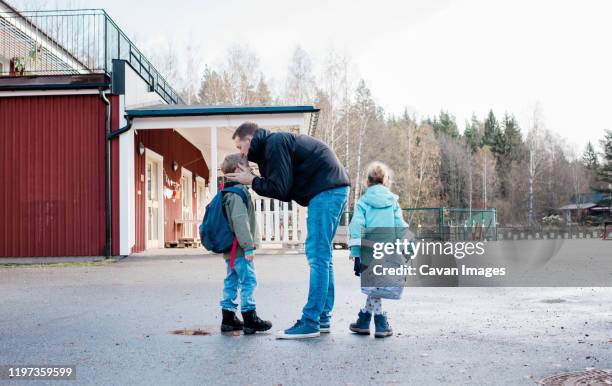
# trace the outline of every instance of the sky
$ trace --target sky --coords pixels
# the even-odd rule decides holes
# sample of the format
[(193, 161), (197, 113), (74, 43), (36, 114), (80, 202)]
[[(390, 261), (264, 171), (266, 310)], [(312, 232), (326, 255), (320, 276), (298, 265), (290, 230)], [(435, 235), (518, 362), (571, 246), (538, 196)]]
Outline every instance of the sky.
[(188, 41), (196, 43), (201, 63), (218, 64), (229, 47), (235, 44), (247, 44), (259, 57), (262, 71), (277, 82), (284, 80), (289, 59), (297, 44), (306, 50), (319, 67), (331, 47), (351, 57), (353, 77), (365, 79), (377, 102), (389, 113), (401, 114), (405, 108), (419, 118), (435, 114), (444, 109), (455, 115), (461, 129), (474, 112), (481, 120), (491, 108), (500, 119), (506, 111), (515, 114), (524, 132), (529, 128), (534, 108), (538, 105), (545, 127), (567, 139), (568, 150), (581, 153), (588, 141), (597, 142), (612, 125), (608, 117), (612, 99), (612, 23), (608, 20), (612, 14), (612, 2), (607, 0), (559, 1), (413, 0), (409, 1), (315, 0), (296, 2), (281, 0), (168, 1), (164, 0), (132, 1), (118, 0), (23, 1), (29, 6), (104, 8), (125, 32), (149, 49), (171, 43), (185, 48)]

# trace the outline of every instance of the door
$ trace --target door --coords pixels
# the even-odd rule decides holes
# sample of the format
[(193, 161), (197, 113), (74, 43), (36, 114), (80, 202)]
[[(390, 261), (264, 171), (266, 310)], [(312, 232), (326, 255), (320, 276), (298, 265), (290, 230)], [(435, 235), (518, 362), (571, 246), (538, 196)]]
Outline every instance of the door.
[[(206, 204), (206, 187), (205, 180), (201, 177), (197, 176), (196, 179), (196, 226), (203, 220)], [(196, 231), (196, 238), (199, 239), (199, 232)]]
[(184, 168), (182, 169), (181, 186), (182, 216), (182, 220), (186, 220), (183, 227), (183, 233), (182, 237), (189, 238), (193, 238), (193, 227), (194, 223), (190, 220), (193, 220), (193, 189), (192, 176), (190, 171)]
[(162, 197), (163, 169), (163, 158), (147, 149), (146, 153), (145, 168), (145, 220), (146, 248), (159, 248), (163, 246), (164, 237), (163, 236), (163, 202)]
[(205, 180), (201, 177), (197, 177), (196, 180), (196, 211), (197, 215), (196, 216), (196, 220), (201, 221), (204, 215), (206, 204), (206, 189)]

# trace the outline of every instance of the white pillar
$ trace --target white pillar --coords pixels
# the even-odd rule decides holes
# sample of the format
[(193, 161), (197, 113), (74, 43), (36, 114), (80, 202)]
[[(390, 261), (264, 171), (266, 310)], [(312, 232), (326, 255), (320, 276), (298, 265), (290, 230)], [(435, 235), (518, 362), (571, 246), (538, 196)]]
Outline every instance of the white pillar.
[[(120, 236), (118, 241), (120, 255), (129, 255), (135, 242), (135, 159), (134, 130), (130, 130), (119, 137), (119, 220), (119, 232)], [(125, 96), (121, 95), (119, 98), (119, 126), (123, 127), (127, 125), (125, 117)]]
[(211, 154), (210, 159), (210, 184), (211, 196), (214, 197), (217, 193), (218, 187), (217, 182), (218, 176), (217, 169), (218, 171), (217, 148), (217, 127), (210, 127), (210, 147), (211, 145), (210, 154)]
[(298, 222), (297, 205), (294, 200), (294, 202), (292, 202), (291, 219), (292, 235), (292, 242), (297, 242), (298, 240)]
[(272, 221), (273, 221), (271, 213), (271, 207), (270, 203), (271, 199), (265, 197), (264, 202), (264, 216), (265, 226), (264, 224), (265, 232), (265, 238), (268, 243), (272, 240)]
[(280, 209), (281, 201), (277, 200), (274, 200), (274, 239), (275, 241), (279, 241), (281, 240), (280, 227)]
[(285, 244), (289, 241), (288, 234), (289, 224), (288, 207), (289, 203), (288, 202), (284, 202), (282, 203), (283, 209), (283, 222), (282, 220), (283, 228), (282, 240)]
[(262, 205), (262, 199), (260, 198), (256, 198), (254, 199), (256, 220), (259, 231), (259, 240), (258, 240), (261, 244), (263, 232), (262, 213), (261, 207)]
[(308, 209), (307, 207), (299, 206), (298, 211), (299, 217), (298, 222), (299, 220), (300, 232), (300, 243), (305, 243), (307, 236), (308, 231), (307, 226), (307, 217)]

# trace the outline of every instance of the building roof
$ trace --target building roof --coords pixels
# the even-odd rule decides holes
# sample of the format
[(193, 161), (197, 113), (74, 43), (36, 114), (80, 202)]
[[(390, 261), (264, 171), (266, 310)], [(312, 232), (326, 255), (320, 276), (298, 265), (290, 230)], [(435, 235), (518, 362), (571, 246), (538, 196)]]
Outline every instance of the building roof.
[(267, 114), (309, 113), (317, 113), (320, 109), (310, 105), (294, 106), (217, 106), (195, 105), (178, 105), (158, 105), (126, 110), (128, 118), (165, 117), (202, 116), (227, 115)]
[(597, 206), (595, 203), (589, 202), (591, 203), (571, 204), (570, 204), (560, 207), (559, 210), (569, 210), (588, 209)]
[(603, 194), (605, 193), (595, 192), (584, 192), (586, 193), (582, 193), (575, 195), (573, 195), (570, 200), (571, 205), (572, 204), (576, 204), (578, 203), (582, 204), (587, 203), (592, 203), (592, 202), (596, 203), (602, 200), (607, 197)]
[(14, 77), (0, 77), (0, 91), (42, 90), (83, 89), (88, 89), (109, 88), (111, 79), (106, 74), (65, 74), (63, 75), (26, 75)]

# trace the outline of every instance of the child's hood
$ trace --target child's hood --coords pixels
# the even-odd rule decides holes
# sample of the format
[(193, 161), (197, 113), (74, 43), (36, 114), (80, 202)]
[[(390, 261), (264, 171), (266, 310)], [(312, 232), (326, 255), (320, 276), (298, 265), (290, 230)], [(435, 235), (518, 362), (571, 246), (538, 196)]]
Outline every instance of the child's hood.
[(381, 184), (377, 184), (372, 186), (367, 189), (362, 197), (363, 202), (368, 205), (375, 208), (385, 208), (393, 205), (397, 202), (398, 196), (393, 193), (385, 186)]

